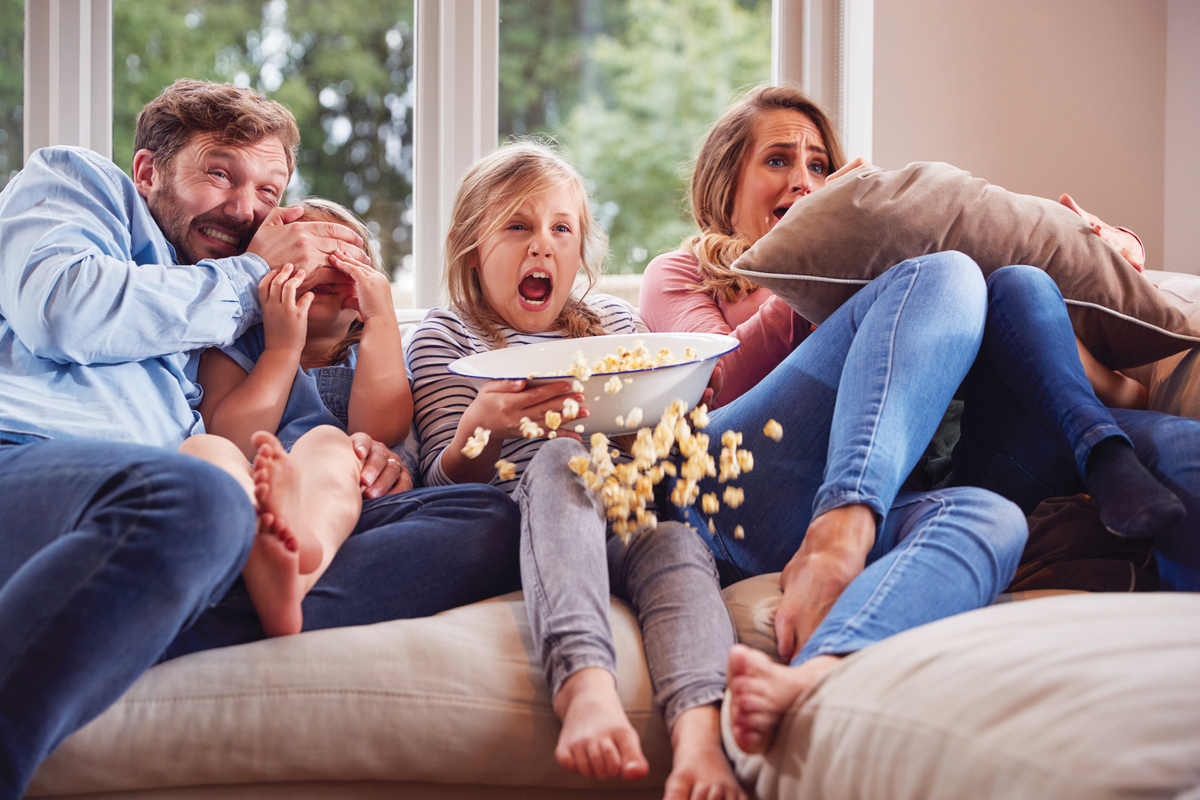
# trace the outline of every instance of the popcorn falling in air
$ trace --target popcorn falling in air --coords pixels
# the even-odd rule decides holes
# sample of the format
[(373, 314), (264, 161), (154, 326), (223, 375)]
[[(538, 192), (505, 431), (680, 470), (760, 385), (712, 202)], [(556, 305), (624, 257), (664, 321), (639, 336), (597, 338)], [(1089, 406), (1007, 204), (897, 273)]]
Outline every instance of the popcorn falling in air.
[(473, 459), (479, 456), (487, 444), (490, 436), (490, 430), (481, 427), (477, 427), (472, 435), (469, 439), (461, 452), (469, 459)]
[(495, 463), (499, 479), (505, 481), (515, 479), (515, 464), (506, 460), (502, 459)]
[[(630, 450), (633, 462), (614, 463), (620, 455), (601, 432), (590, 437), (590, 456), (577, 456), (568, 462), (573, 473), (580, 477), (586, 487), (599, 493), (612, 530), (626, 544), (635, 532), (654, 528), (658, 520), (645, 506), (653, 495), (653, 487), (668, 476), (677, 478), (670, 500), (681, 508), (692, 504), (700, 497), (699, 482), (706, 477), (718, 477), (717, 465), (708, 452), (709, 434), (692, 432), (709, 425), (708, 409), (702, 405), (688, 414), (685, 401), (675, 400), (663, 414), (653, 431), (648, 427), (639, 428)], [(618, 347), (616, 353), (588, 363), (580, 351), (573, 356), (570, 368), (558, 374), (574, 375), (573, 390), (583, 392), (583, 382), (593, 375), (647, 369), (677, 363), (667, 347), (652, 355), (639, 339), (632, 348)], [(720, 480), (724, 482), (753, 467), (750, 452), (738, 449), (743, 440), (740, 433), (728, 431), (723, 439)], [(641, 408), (635, 407), (615, 419), (619, 427), (636, 428), (645, 416)], [(578, 415), (578, 404), (572, 399), (566, 400), (560, 420), (553, 421), (547, 414), (546, 424), (552, 429)], [(616, 395), (631, 379), (612, 374), (602, 387), (606, 394)], [(715, 514), (721, 506), (716, 493), (706, 493), (701, 504), (707, 514)], [(744, 497), (742, 490), (726, 486), (725, 501), (731, 508), (740, 505)], [(536, 424), (522, 419), (521, 433), (529, 439), (543, 434)], [(696, 349), (686, 348), (683, 362), (698, 360)], [(670, 458), (675, 446), (684, 459), (678, 465)], [(737, 539), (745, 535), (740, 525), (735, 532)], [(575, 425), (574, 430), (583, 434), (585, 425)], [(710, 519), (710, 530), (716, 530)]]
[(764, 427), (763, 431), (765, 435), (777, 442), (781, 440), (783, 435), (783, 431), (781, 426), (775, 419), (770, 419)]
[(744, 539), (745, 535), (743, 526), (739, 525), (735, 527), (734, 534), (734, 539)]
[(545, 424), (551, 431), (555, 431), (561, 425), (563, 418), (560, 413), (549, 409), (545, 414)]

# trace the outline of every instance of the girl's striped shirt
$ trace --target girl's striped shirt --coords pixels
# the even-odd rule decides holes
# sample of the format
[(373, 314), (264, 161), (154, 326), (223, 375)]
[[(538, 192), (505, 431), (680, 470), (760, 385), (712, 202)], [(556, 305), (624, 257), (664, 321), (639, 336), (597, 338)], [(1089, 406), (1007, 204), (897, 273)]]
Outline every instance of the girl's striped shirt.
[[(474, 325), (447, 309), (435, 308), (430, 311), (416, 331), (406, 352), (406, 366), (411, 377), (414, 406), (414, 432), (418, 440), (421, 471), (427, 486), (452, 484), (441, 467), (441, 453), (453, 441), (460, 419), (477, 394), (475, 381), (450, 373), (447, 366), (456, 359), (495, 349), (495, 345)], [(600, 294), (588, 296), (585, 301), (600, 317), (605, 331), (610, 334), (628, 334), (649, 331), (629, 305), (616, 297)], [(509, 439), (502, 445), (501, 458), (515, 464), (515, 478), (502, 482), (494, 472), (490, 483), (511, 494), (528, 464), (544, 439)], [(509, 347), (563, 338), (562, 332), (524, 333), (502, 326), (501, 331)]]

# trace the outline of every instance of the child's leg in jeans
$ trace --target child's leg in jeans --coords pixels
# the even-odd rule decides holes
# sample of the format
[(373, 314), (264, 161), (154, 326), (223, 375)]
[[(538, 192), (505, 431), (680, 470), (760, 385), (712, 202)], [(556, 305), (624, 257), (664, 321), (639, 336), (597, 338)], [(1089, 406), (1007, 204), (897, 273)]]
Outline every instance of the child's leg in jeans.
[(737, 637), (720, 591), (715, 563), (711, 551), (689, 526), (675, 522), (664, 522), (655, 530), (636, 533), (627, 546), (614, 537), (608, 541), (609, 567), (614, 592), (630, 600), (638, 616), (656, 703), (663, 709), (673, 746), (673, 769), (666, 783), (665, 800), (683, 800), (695, 796), (717, 799), (745, 798), (726, 758), (721, 742), (718, 707), (724, 692), (726, 659)]
[(345, 433), (331, 426), (320, 426), (299, 439), (289, 455), (273, 434), (258, 432), (253, 441), (259, 447), (252, 468), (235, 445), (219, 437), (206, 435), (190, 437), (179, 450), (212, 463), (234, 476), (254, 500), (259, 516), (259, 529), (242, 574), (265, 631), (269, 636), (296, 634), (302, 629), (301, 600), (328, 566), (338, 548), (354, 528), (362, 506), (359, 478), (362, 464)]
[(543, 666), (555, 710), (564, 725), (554, 754), (560, 765), (588, 777), (637, 779), (649, 771), (637, 734), (626, 717), (615, 683), (615, 651), (608, 619), (609, 589), (604, 511), (596, 494), (588, 491), (567, 466), (569, 458), (586, 453), (581, 444), (565, 438), (545, 442), (528, 465), (514, 496), (521, 510), (521, 574), (536, 655)]

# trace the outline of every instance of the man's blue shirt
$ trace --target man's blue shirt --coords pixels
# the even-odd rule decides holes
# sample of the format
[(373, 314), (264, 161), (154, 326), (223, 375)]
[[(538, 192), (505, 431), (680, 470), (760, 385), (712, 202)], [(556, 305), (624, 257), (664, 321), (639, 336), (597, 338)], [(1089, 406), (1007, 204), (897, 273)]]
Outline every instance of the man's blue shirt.
[(0, 438), (22, 441), (43, 438), (98, 438), (175, 448), (189, 435), (204, 430), (197, 410), (202, 391), (196, 381), (199, 356), (206, 347), (227, 345), (260, 319), (256, 285), (269, 269), (262, 259), (251, 254), (181, 266), (130, 178), (110, 161), (84, 148), (56, 147), (37, 150), (0, 195)]

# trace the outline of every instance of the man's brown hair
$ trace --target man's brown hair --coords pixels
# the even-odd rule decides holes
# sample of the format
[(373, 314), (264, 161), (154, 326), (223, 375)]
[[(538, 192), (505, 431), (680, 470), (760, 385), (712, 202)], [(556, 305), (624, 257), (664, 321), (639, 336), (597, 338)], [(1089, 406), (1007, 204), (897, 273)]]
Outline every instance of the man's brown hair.
[(189, 79), (179, 79), (162, 91), (159, 96), (144, 107), (137, 117), (134, 151), (145, 149), (153, 152), (156, 168), (170, 174), (175, 156), (198, 134), (213, 134), (220, 144), (236, 146), (254, 145), (271, 135), (279, 138), (285, 150), (289, 175), (293, 168), (300, 136), (295, 118), (285, 106), (269, 99), (248, 88)]

